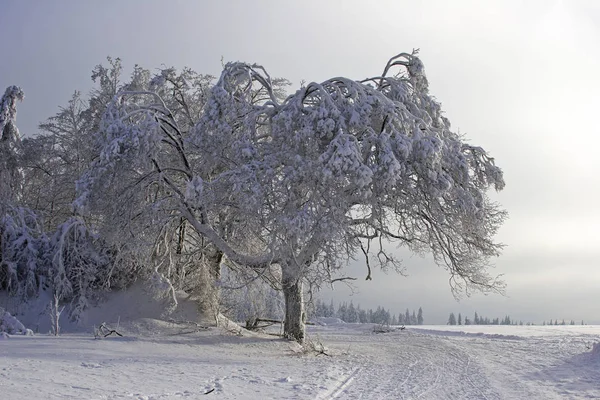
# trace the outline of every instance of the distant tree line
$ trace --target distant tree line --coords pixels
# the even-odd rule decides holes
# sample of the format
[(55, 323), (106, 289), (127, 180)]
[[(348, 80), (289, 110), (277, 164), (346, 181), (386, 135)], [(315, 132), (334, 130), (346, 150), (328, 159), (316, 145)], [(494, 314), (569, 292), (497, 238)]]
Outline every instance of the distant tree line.
[(379, 306), (375, 309), (364, 309), (358, 304), (355, 306), (351, 300), (350, 303), (344, 302), (339, 303), (337, 307), (334, 304), (333, 300), (328, 304), (316, 298), (309, 314), (313, 317), (327, 317), (338, 318), (347, 323), (370, 323), (400, 325), (422, 325), (424, 321), (422, 308), (420, 306), (416, 313), (413, 309), (412, 314), (407, 307), (404, 313), (393, 314), (388, 310), (383, 307)]
[[(503, 318), (497, 318), (491, 319), (479, 315), (476, 311), (472, 320), (465, 316), (464, 320), (460, 312), (457, 317), (454, 313), (450, 313), (447, 323), (447, 325), (525, 325), (529, 326), (536, 324), (532, 322), (523, 323), (520, 319), (519, 321), (512, 319), (507, 315)], [(551, 325), (576, 325), (575, 321), (571, 320), (568, 324), (563, 318), (562, 322), (558, 322), (558, 319), (554, 320), (550, 319), (549, 322), (543, 321), (542, 326)], [(582, 320), (580, 325), (584, 325), (584, 321)]]
[(529, 325), (535, 325), (534, 323), (528, 322), (524, 324), (523, 321), (519, 321), (512, 319), (507, 315), (502, 318), (495, 318), (491, 319), (487, 317), (481, 316), (475, 311), (473, 320), (466, 316), (465, 315), (464, 320), (460, 312), (457, 317), (454, 313), (450, 313), (447, 323), (447, 325)]
[[(572, 320), (568, 323), (563, 319), (560, 323), (557, 318), (554, 322), (551, 318), (548, 322), (544, 321), (543, 321), (542, 325), (544, 326), (549, 325), (576, 325), (575, 321), (573, 320)], [(584, 321), (582, 320), (580, 324), (581, 325), (585, 325)]]

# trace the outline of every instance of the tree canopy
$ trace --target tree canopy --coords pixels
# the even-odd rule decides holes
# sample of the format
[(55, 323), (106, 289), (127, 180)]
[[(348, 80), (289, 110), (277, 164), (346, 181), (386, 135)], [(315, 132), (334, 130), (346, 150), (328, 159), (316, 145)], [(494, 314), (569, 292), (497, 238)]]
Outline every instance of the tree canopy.
[[(500, 190), (504, 187), (502, 172), (483, 148), (467, 144), (462, 137), (453, 132), (438, 103), (430, 94), (422, 63), (415, 52), (399, 54), (388, 62), (381, 75), (358, 82), (340, 76), (321, 83), (309, 83), (282, 100), (269, 74), (260, 65), (229, 62), (201, 105), (195, 104), (199, 118), (195, 124), (178, 118), (188, 101), (167, 102), (158, 88), (166, 82), (163, 74), (146, 85), (123, 87), (108, 104), (99, 125), (100, 154), (78, 183), (80, 195), (75, 204), (81, 212), (99, 210), (111, 217), (112, 224), (126, 226), (129, 232), (141, 232), (150, 220), (184, 220), (230, 262), (257, 270), (279, 265), (286, 302), (286, 335), (301, 341), (304, 336), (302, 297), (302, 280), (313, 277), (312, 281), (331, 281), (349, 258), (362, 251), (369, 269), (374, 262), (384, 268), (400, 265), (382, 243), (393, 240), (417, 252), (431, 251), (436, 261), (450, 272), (451, 285), (455, 293), (472, 290), (502, 290), (503, 283), (487, 273), (488, 257), (498, 255), (502, 246), (492, 239), (507, 214), (485, 195), (489, 188)], [(184, 89), (188, 80), (180, 80)]]

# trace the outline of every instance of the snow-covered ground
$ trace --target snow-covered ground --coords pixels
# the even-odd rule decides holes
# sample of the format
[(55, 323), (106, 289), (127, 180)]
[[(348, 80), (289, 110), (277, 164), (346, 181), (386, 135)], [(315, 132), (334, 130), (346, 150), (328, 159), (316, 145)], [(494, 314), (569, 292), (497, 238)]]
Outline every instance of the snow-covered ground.
[(143, 319), (128, 327), (129, 335), (95, 340), (91, 334), (15, 336), (0, 341), (0, 399), (167, 399), (190, 398), (247, 399), (579, 399), (600, 398), (600, 349), (592, 350), (593, 343), (600, 342), (600, 326), (569, 327), (503, 327), (471, 326), (465, 327), (427, 326), (376, 334), (371, 325), (337, 324), (309, 327), (312, 342), (325, 344), (325, 354), (302, 352), (298, 345), (272, 336), (245, 332), (240, 336), (219, 327), (198, 331), (193, 324), (161, 322), (155, 319)]
[(524, 337), (555, 336), (600, 335), (600, 325), (567, 325), (563, 326), (559, 325), (555, 326), (534, 326), (486, 325), (457, 325), (453, 326), (443, 325), (427, 325), (416, 327), (409, 327), (411, 330), (426, 333), (432, 333), (444, 335), (489, 336), (505, 337), (513, 336)]

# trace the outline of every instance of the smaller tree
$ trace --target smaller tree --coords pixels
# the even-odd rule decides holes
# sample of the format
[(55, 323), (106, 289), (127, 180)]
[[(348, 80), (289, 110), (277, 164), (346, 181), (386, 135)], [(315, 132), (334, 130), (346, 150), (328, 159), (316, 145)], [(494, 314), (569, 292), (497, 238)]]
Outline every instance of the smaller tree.
[(336, 317), (336, 313), (333, 301), (333, 299), (332, 299), (328, 307), (327, 314), (326, 316), (329, 317)]
[(456, 317), (454, 314), (455, 313), (450, 313), (449, 318), (447, 324), (450, 325), (456, 325), (457, 322)]
[(0, 100), (0, 213), (4, 213), (6, 205), (11, 203), (14, 200), (22, 181), (20, 174), (18, 158), (20, 152), (21, 140), (20, 134), (16, 125), (17, 107), (17, 102), (24, 100), (24, 92), (17, 86), (11, 86), (6, 89), (5, 93)]
[(358, 315), (355, 306), (354, 306), (352, 301), (351, 301), (348, 307), (347, 312), (347, 321), (345, 322), (354, 323), (358, 322)]
[(337, 312), (337, 317), (344, 321), (348, 320), (347, 319), (347, 304), (344, 302), (339, 304)]
[(362, 323), (369, 323), (367, 311), (359, 307), (357, 308), (358, 310), (359, 322)]
[(56, 291), (53, 293), (53, 297), (48, 307), (48, 314), (50, 318), (51, 323), (52, 333), (57, 337), (60, 333), (60, 318), (63, 311), (65, 307), (64, 305), (60, 306), (60, 294)]

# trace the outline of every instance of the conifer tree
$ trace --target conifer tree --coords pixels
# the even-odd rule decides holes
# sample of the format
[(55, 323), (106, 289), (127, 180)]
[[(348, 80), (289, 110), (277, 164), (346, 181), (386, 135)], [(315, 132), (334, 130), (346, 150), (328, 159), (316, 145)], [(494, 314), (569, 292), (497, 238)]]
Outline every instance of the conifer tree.
[(454, 313), (450, 313), (449, 318), (447, 324), (450, 325), (456, 325), (457, 322)]

